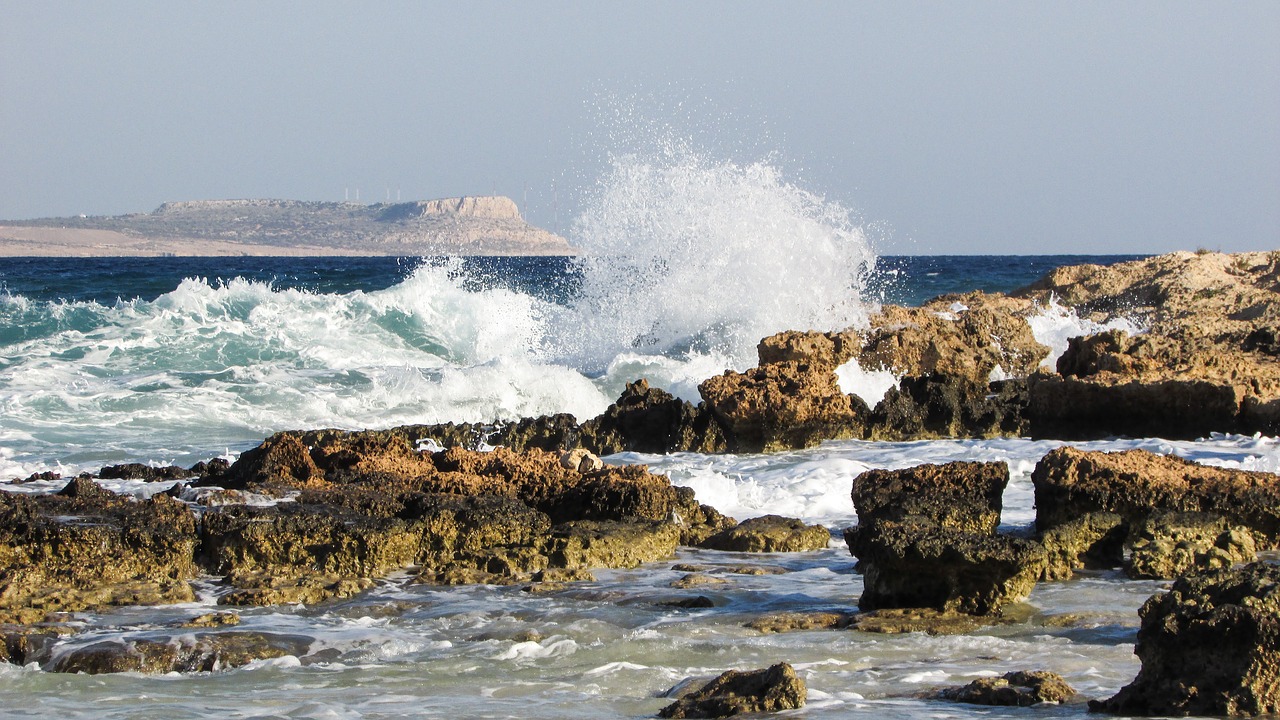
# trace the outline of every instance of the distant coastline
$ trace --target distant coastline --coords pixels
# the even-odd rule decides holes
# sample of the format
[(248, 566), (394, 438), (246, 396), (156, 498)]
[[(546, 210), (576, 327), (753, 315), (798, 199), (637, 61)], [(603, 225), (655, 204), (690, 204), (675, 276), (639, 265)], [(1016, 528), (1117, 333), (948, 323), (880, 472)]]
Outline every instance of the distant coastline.
[(564, 238), (524, 222), (514, 201), (501, 196), (480, 196), (397, 203), (362, 204), (281, 200), (221, 200), (166, 203), (151, 213), (0, 221), (0, 257), (324, 256), (502, 255), (511, 256), (575, 255), (578, 251)]

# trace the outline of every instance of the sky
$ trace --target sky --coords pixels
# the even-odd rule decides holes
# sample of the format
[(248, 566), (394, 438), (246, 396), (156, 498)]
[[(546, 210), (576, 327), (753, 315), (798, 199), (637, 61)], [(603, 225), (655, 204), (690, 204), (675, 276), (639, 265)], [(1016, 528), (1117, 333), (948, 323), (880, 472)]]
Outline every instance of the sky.
[(237, 198), (391, 201), (497, 193), (514, 197), (532, 223), (566, 232), (611, 153), (627, 153), (619, 105), (690, 138), (713, 159), (774, 164), (787, 181), (851, 210), (882, 254), (1086, 254), (1280, 249), (1280, 2), (991, 2), (384, 2), (77, 2), (0, 0), (0, 219), (147, 212), (170, 200)]

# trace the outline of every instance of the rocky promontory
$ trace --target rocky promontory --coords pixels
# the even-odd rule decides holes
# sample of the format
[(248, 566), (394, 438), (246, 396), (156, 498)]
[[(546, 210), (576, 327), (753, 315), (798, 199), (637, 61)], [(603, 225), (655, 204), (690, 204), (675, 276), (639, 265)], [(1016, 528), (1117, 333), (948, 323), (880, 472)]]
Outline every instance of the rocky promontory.
[(258, 199), (167, 202), (152, 212), (113, 216), (84, 216), (30, 220), (0, 221), (0, 255), (16, 256), (67, 255), (331, 255), (419, 256), (448, 255), (574, 255), (577, 251), (564, 238), (525, 222), (514, 200), (499, 196), (476, 196), (396, 203), (320, 202)]

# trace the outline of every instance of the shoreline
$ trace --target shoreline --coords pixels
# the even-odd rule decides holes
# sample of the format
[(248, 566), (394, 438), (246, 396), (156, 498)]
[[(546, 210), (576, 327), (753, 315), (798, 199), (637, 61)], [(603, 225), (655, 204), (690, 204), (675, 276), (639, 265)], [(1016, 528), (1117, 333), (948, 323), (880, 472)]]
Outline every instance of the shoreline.
[(519, 256), (527, 257), (566, 256), (559, 253), (504, 253), (491, 250), (476, 253), (440, 252), (431, 253), (405, 252), (402, 246), (391, 247), (388, 252), (312, 245), (273, 245), (184, 237), (137, 237), (110, 230), (16, 226), (0, 225), (0, 258), (46, 258), (171, 257), (392, 257), (446, 255)]

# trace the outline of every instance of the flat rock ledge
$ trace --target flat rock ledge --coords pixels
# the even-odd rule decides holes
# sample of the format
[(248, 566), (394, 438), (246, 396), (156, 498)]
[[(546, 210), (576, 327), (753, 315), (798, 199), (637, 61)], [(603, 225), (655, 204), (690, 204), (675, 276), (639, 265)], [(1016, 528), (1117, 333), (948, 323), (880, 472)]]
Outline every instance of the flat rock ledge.
[(1172, 579), (1188, 572), (1223, 569), (1255, 559), (1257, 551), (1280, 548), (1280, 476), (1270, 473), (1246, 471), (1205, 466), (1173, 456), (1160, 455), (1141, 450), (1107, 453), (1065, 447), (1049, 452), (1033, 470), (1037, 532), (1048, 553), (1046, 579), (1069, 577), (1075, 568), (1087, 567), (1123, 567), (1131, 577)]
[[(188, 478), (142, 502), (110, 492), (86, 475), (71, 479), (60, 493), (46, 495), (0, 493), (0, 627), (4, 627), (4, 659), (70, 672), (159, 672), (218, 669), (274, 652), (295, 655), (290, 642), (257, 635), (227, 635), (232, 613), (199, 618), (178, 637), (150, 633), (124, 642), (84, 646), (62, 644), (56, 656), (43, 652), (59, 638), (69, 613), (125, 605), (155, 605), (194, 601), (192, 579), (219, 577), (218, 603), (227, 607), (311, 603), (357, 595), (391, 572), (408, 572), (415, 583), (525, 585), (538, 593), (573, 582), (593, 582), (592, 568), (628, 568), (670, 557), (680, 544), (746, 552), (794, 552), (826, 547), (832, 537), (826, 528), (775, 515), (738, 524), (642, 466), (607, 466), (591, 454), (499, 448), (483, 453), (455, 447), (434, 452), (416, 449), (407, 430), (361, 432), (329, 430), (277, 433), (230, 465), (198, 468), (180, 474)], [(718, 576), (691, 573), (681, 590), (717, 582)], [(728, 573), (768, 573), (768, 566), (725, 566)], [(165, 470), (151, 480), (172, 482), (177, 472)]]

